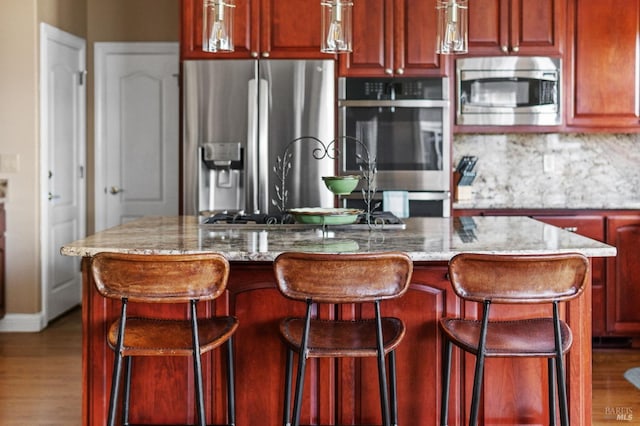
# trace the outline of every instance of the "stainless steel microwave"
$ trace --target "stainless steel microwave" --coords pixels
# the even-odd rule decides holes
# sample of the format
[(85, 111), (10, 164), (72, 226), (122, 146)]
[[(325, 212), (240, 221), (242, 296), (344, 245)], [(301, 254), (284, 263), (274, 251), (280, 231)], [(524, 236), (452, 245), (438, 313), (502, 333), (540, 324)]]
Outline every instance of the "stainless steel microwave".
[(561, 106), (561, 59), (546, 57), (508, 56), (501, 57), (478, 57), (458, 59), (456, 63), (456, 125), (532, 125), (549, 126), (558, 125), (562, 123)]

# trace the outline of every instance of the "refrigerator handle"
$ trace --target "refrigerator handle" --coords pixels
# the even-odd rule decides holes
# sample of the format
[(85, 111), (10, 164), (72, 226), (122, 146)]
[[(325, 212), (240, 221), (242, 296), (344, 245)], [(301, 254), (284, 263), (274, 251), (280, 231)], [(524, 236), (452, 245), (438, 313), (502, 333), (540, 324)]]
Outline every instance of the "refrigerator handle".
[(258, 104), (257, 98), (258, 92), (258, 80), (254, 78), (248, 81), (248, 97), (247, 112), (248, 116), (247, 143), (245, 156), (246, 172), (246, 176), (247, 182), (245, 186), (246, 194), (245, 192), (246, 200), (245, 205), (246, 213), (254, 213), (259, 209), (258, 200), (258, 183), (259, 179), (258, 172), (258, 116), (257, 112)]
[(269, 83), (265, 78), (261, 78), (257, 81), (259, 85), (258, 90), (258, 154), (256, 158), (258, 159), (258, 187), (258, 204), (257, 206), (261, 213), (268, 213), (271, 200), (268, 199), (269, 195), (269, 176), (270, 174), (269, 153)]

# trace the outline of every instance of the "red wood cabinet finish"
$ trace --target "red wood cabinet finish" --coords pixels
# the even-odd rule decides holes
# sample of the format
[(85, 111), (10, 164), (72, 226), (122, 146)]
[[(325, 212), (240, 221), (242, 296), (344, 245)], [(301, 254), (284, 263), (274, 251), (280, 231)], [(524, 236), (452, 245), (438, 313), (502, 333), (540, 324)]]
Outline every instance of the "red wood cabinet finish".
[(638, 69), (640, 58), (639, 40), (637, 36), (640, 31), (640, 0), (601, 0), (597, 1), (585, 0), (574, 0), (569, 10), (568, 31), (573, 40), (569, 45), (570, 61), (566, 61), (565, 74), (569, 83), (564, 85), (567, 89), (566, 106), (568, 126), (579, 127), (633, 131), (640, 130), (638, 78)]
[(637, 254), (640, 241), (640, 215), (615, 215), (607, 218), (607, 243), (616, 246), (618, 255), (607, 260), (607, 328), (613, 334), (627, 336), (640, 336), (640, 290), (640, 259)]
[[(284, 315), (303, 315), (304, 304), (286, 299), (276, 290), (271, 262), (233, 262), (227, 295), (201, 307), (206, 311), (234, 314), (239, 318), (240, 325), (235, 337), (237, 425), (280, 425), (282, 414), (285, 351), (278, 334), (278, 322)], [(399, 416), (401, 424), (421, 425), (438, 423), (440, 415), (441, 358), (442, 344), (438, 326), (438, 319), (446, 315), (477, 316), (476, 306), (463, 305), (450, 289), (445, 262), (416, 263), (410, 289), (401, 299), (383, 303), (383, 314), (400, 317), (407, 323), (407, 334), (397, 351)], [(374, 360), (337, 360), (323, 359), (308, 366), (301, 422), (308, 424), (352, 424), (380, 422), (377, 381)], [(137, 423), (193, 423), (195, 419), (192, 397), (193, 380), (189, 361), (180, 357), (136, 359), (133, 376), (131, 420)], [(486, 385), (480, 421), (484, 424), (544, 423), (547, 417), (544, 362), (534, 361), (492, 360), (486, 366)], [(103, 298), (96, 292), (88, 270), (89, 258), (83, 258), (83, 425), (103, 425), (106, 417), (113, 356), (105, 341), (108, 324), (118, 315), (119, 304)], [(570, 415), (573, 424), (589, 425), (591, 408), (590, 335), (589, 326), (591, 295), (588, 290), (580, 299), (573, 301), (563, 313), (574, 331), (574, 343), (568, 357)], [(450, 411), (451, 425), (464, 425), (471, 391), (474, 360), (454, 350)], [(225, 402), (223, 358), (217, 350), (204, 357), (205, 394), (208, 423), (224, 423)], [(167, 310), (158, 306), (131, 305), (133, 313), (186, 318), (186, 310)], [(336, 315), (351, 318), (370, 316), (371, 312), (355, 311), (352, 305), (342, 305), (335, 310), (327, 309), (318, 313), (322, 318)], [(513, 317), (522, 314), (522, 308), (517, 312), (495, 309), (500, 317)]]
[[(599, 241), (605, 242), (605, 220), (603, 216), (599, 215), (577, 215), (575, 216), (534, 216), (534, 218), (541, 221)], [(592, 333), (594, 337), (606, 335), (606, 326), (605, 263), (605, 258), (591, 258), (592, 278)]]
[(470, 0), (469, 5), (469, 54), (476, 55), (558, 55), (562, 52), (564, 39), (563, 34), (566, 12), (566, 0)]
[(5, 213), (4, 204), (0, 204), (0, 319), (4, 317), (6, 313), (6, 309), (5, 282), (5, 234), (6, 228)]
[(364, 76), (368, 77), (401, 76), (440, 76), (446, 74), (446, 61), (439, 55), (435, 53), (437, 24), (436, 0), (368, 0), (364, 2), (354, 2), (353, 11), (353, 53), (339, 55), (339, 72), (341, 76)]
[(245, 0), (235, 2), (234, 19), (234, 41), (235, 51), (230, 53), (211, 53), (202, 51), (202, 18), (203, 0), (182, 0), (181, 59), (263, 58), (326, 59), (335, 56), (320, 52), (321, 28), (321, 8), (319, 0)]

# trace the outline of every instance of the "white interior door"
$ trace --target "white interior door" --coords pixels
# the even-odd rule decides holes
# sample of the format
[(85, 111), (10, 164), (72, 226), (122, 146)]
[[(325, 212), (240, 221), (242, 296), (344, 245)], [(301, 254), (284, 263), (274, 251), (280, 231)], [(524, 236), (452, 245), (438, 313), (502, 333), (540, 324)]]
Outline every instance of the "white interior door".
[(114, 226), (143, 216), (158, 215), (176, 215), (179, 211), (179, 43), (151, 43), (96, 43), (95, 48), (96, 79), (95, 83), (96, 129), (96, 231)]
[(85, 40), (43, 23), (41, 27), (40, 99), (41, 177), (42, 210), (41, 237), (43, 308), (47, 322), (81, 303), (81, 288), (80, 259), (61, 255), (58, 250), (64, 244), (85, 236), (86, 196), (85, 170), (86, 116), (85, 100), (86, 90), (84, 81), (86, 48)]

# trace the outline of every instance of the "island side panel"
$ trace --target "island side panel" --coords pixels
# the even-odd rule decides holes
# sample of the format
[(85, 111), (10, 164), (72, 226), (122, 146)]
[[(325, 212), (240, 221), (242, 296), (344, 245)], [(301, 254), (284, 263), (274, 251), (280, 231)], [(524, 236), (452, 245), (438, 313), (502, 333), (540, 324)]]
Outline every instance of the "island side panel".
[[(228, 293), (204, 310), (237, 315), (240, 321), (235, 343), (236, 355), (236, 392), (239, 424), (252, 424), (258, 419), (265, 424), (280, 424), (282, 415), (285, 351), (278, 334), (278, 321), (286, 315), (303, 315), (304, 305), (284, 298), (276, 289), (271, 262), (232, 262)], [(417, 424), (434, 424), (440, 415), (442, 340), (437, 328), (439, 318), (446, 315), (475, 314), (467, 304), (465, 308), (452, 292), (446, 276), (446, 262), (421, 262), (416, 265), (410, 290), (403, 298), (384, 303), (382, 313), (400, 317), (408, 324), (407, 336), (398, 349), (398, 395), (402, 424), (420, 419)], [(332, 424), (334, 418), (354, 425), (360, 420), (375, 421), (380, 415), (375, 364), (371, 362), (323, 360), (309, 364), (303, 407), (303, 419), (310, 424)], [(83, 425), (101, 425), (105, 423), (113, 355), (106, 343), (106, 327), (119, 313), (118, 303), (107, 301), (96, 292), (88, 270), (89, 257), (83, 260)], [(574, 331), (574, 344), (568, 358), (570, 410), (572, 424), (591, 424), (591, 385), (590, 292), (586, 292), (564, 312)], [(143, 363), (134, 379), (152, 387), (162, 385), (163, 400), (174, 401), (144, 416), (146, 422), (165, 422), (169, 411), (172, 419), (194, 421), (191, 365), (179, 357), (159, 364)], [(458, 351), (454, 351), (453, 375), (450, 411), (451, 425), (463, 425), (467, 414), (475, 358), (462, 359)], [(223, 358), (214, 350), (214, 357), (205, 357), (205, 380), (208, 417), (219, 423), (226, 404)], [(513, 396), (516, 406), (530, 395), (537, 395), (539, 401), (531, 422), (545, 423), (546, 408), (544, 363), (534, 361), (532, 372), (512, 387), (507, 396)], [(483, 411), (485, 424), (496, 419), (490, 414), (503, 411), (502, 401), (493, 398), (495, 387), (484, 387), (492, 395), (484, 400)], [(154, 400), (144, 389), (137, 389), (144, 398), (132, 401), (132, 413), (149, 412), (146, 400)], [(328, 319), (337, 312), (343, 315), (369, 315), (344, 307), (337, 311), (323, 310), (320, 315)], [(187, 318), (187, 310), (168, 312), (170, 316)], [(516, 410), (514, 422), (522, 420), (523, 414)], [(169, 382), (163, 378), (175, 374), (179, 379)], [(141, 308), (140, 312), (152, 312)]]

